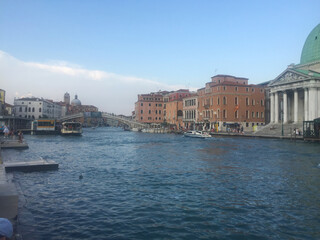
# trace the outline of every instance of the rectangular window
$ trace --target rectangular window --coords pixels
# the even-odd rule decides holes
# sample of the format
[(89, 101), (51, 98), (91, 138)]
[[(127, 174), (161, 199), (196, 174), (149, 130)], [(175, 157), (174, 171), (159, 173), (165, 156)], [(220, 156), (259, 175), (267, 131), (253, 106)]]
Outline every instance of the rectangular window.
[(238, 105), (238, 97), (235, 97), (235, 105)]
[(264, 118), (264, 114), (265, 113), (261, 112), (261, 118)]
[(246, 92), (249, 92), (249, 88), (246, 88)]
[(249, 98), (246, 98), (246, 106), (249, 106)]
[(253, 98), (252, 102), (252, 106), (256, 105), (255, 104), (255, 100)]
[(255, 113), (253, 111), (252, 114), (252, 118), (254, 118)]
[(141, 103), (141, 106), (143, 106), (143, 103)]
[(141, 110), (141, 114), (143, 114), (143, 110)]
[(149, 110), (149, 114), (151, 114), (151, 110)]
[(223, 110), (223, 118), (226, 118), (227, 116), (226, 110)]

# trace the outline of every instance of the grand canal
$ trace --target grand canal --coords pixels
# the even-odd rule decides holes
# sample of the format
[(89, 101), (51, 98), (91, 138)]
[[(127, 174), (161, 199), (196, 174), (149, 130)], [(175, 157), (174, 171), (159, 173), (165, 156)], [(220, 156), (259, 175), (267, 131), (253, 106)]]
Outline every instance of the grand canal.
[[(82, 137), (43, 136), (25, 136), (30, 149), (21, 151), (7, 150), (2, 153), (5, 161), (33, 160), (41, 158), (57, 161), (61, 165), (58, 171), (23, 173), (14, 173), (13, 178), (21, 192), (20, 203), (19, 229), (24, 239), (191, 239), (320, 239), (320, 168), (319, 145), (301, 142), (246, 138), (230, 138), (192, 139), (177, 135), (125, 132), (118, 128), (100, 128), (95, 130), (86, 128)], [(83, 174), (83, 179), (79, 179), (79, 174)]]

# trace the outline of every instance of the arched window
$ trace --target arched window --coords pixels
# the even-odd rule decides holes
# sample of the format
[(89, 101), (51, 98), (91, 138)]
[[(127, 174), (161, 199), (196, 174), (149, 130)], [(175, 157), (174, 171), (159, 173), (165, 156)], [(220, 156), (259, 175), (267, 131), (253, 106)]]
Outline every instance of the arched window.
[(227, 100), (225, 96), (223, 98), (223, 104), (226, 105), (227, 104)]
[(178, 110), (177, 114), (178, 118), (179, 116), (183, 116), (183, 114), (182, 110)]

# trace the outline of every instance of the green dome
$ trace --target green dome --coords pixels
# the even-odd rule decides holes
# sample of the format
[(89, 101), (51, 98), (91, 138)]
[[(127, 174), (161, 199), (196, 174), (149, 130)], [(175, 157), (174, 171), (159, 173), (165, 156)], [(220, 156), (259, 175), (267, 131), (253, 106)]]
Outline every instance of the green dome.
[(313, 62), (318, 61), (320, 61), (320, 24), (318, 24), (311, 32), (308, 36), (305, 42), (302, 52), (300, 62), (300, 64), (304, 64)]

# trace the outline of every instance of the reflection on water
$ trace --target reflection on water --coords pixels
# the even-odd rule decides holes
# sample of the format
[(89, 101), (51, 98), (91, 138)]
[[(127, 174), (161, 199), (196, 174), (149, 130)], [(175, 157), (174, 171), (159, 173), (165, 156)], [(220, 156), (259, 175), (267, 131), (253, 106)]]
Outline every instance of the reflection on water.
[[(60, 164), (60, 171), (31, 173), (15, 173), (15, 178), (23, 193), (20, 215), (20, 227), (25, 239), (201, 239), (320, 239), (319, 215), (320, 209), (320, 191), (319, 145), (294, 142), (263, 139), (231, 138), (191, 139), (182, 136), (128, 132), (111, 128), (101, 128), (96, 130), (86, 129), (82, 137), (40, 136), (26, 136), (30, 149), (23, 151), (4, 151), (3, 158), (7, 161), (33, 160), (40, 157), (53, 160)], [(81, 173), (84, 179), (78, 180)]]

